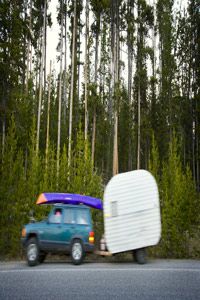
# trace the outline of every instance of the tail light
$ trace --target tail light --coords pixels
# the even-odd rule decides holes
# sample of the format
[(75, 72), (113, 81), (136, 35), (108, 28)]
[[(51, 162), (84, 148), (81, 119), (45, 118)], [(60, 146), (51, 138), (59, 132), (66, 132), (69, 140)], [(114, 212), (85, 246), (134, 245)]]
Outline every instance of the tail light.
[(89, 234), (89, 243), (94, 244), (94, 233), (92, 230)]

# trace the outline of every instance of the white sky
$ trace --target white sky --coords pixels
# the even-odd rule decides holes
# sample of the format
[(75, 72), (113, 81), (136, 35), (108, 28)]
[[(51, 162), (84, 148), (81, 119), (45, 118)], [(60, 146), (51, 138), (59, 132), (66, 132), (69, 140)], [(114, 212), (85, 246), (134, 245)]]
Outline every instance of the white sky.
[(49, 68), (50, 60), (52, 60), (53, 66), (53, 68), (58, 69), (57, 63), (56, 61), (56, 57), (58, 54), (58, 52), (56, 50), (59, 38), (59, 25), (58, 25), (56, 17), (57, 17), (57, 12), (58, 0), (54, 0), (50, 3), (48, 12), (51, 12), (52, 23), (53, 23), (51, 28), (48, 27), (47, 32), (47, 72), (49, 72)]
[[(56, 50), (57, 45), (59, 40), (59, 25), (58, 25), (56, 17), (57, 17), (57, 12), (58, 0), (52, 0), (50, 3), (48, 12), (51, 12), (52, 18), (52, 22), (53, 24), (51, 28), (48, 28), (47, 33), (47, 74), (49, 71), (49, 67), (50, 61), (51, 59), (53, 63), (53, 67), (57, 72), (59, 69), (59, 63), (57, 63), (56, 56), (60, 55), (59, 54)], [(175, 10), (180, 10), (181, 7), (182, 9), (187, 6), (188, 0), (174, 0), (175, 6), (174, 4)], [(147, 0), (147, 3), (152, 4), (156, 2), (156, 0)], [(84, 27), (83, 30), (83, 36), (82, 41), (84, 42)], [(82, 57), (82, 61), (84, 61), (84, 57)], [(83, 43), (83, 46), (84, 48), (84, 44)]]

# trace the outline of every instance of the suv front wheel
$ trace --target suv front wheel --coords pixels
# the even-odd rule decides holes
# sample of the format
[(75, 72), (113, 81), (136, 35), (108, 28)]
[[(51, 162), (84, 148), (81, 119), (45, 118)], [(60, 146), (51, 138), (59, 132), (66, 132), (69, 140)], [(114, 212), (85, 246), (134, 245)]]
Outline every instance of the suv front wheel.
[(84, 258), (84, 251), (83, 246), (80, 240), (76, 239), (75, 239), (72, 244), (71, 249), (71, 257), (73, 264), (78, 265), (82, 263)]
[(36, 238), (30, 238), (27, 243), (26, 252), (27, 261), (29, 266), (34, 266), (38, 264), (39, 262), (39, 249), (38, 245), (37, 240)]

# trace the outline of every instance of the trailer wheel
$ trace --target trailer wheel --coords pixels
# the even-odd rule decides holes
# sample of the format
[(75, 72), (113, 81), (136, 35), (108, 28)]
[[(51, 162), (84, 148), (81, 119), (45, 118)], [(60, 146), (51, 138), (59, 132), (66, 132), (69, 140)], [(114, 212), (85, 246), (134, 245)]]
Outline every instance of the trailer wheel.
[(133, 254), (134, 258), (138, 264), (145, 264), (146, 262), (146, 252), (145, 248), (140, 248), (142, 249), (133, 250)]

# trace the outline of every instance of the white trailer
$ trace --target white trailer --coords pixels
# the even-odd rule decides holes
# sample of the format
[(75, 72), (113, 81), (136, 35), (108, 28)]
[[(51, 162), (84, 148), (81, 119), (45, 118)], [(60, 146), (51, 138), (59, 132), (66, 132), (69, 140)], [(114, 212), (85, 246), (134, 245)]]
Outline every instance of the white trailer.
[(109, 253), (114, 254), (129, 251), (133, 251), (133, 255), (139, 263), (145, 263), (145, 248), (151, 246), (155, 245), (159, 242), (161, 235), (161, 224), (159, 198), (158, 188), (154, 177), (148, 171), (142, 170), (136, 170), (130, 172), (122, 173), (115, 176), (111, 179), (106, 187), (104, 194), (104, 215), (105, 237), (106, 243)]

